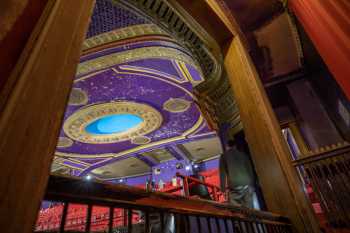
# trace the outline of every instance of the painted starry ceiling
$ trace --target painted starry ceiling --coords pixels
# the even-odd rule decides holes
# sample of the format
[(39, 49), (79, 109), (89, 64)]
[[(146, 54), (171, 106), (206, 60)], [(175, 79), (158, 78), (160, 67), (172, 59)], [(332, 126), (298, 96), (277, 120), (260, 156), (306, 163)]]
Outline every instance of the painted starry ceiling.
[(190, 146), (195, 142), (212, 143), (219, 146), (216, 134), (209, 128), (196, 103), (192, 88), (203, 81), (203, 75), (196, 61), (188, 51), (180, 45), (164, 30), (153, 24), (150, 20), (107, 0), (98, 0), (92, 17), (91, 22), (83, 48), (83, 54), (80, 61), (67, 107), (62, 128), (58, 142), (55, 159), (52, 168), (52, 172), (68, 172), (72, 175), (83, 176), (89, 174), (101, 179), (108, 179), (140, 175), (151, 171), (152, 167), (173, 160), (201, 160), (217, 155), (221, 150), (220, 146), (215, 150), (198, 157), (188, 156), (187, 152), (196, 149)]

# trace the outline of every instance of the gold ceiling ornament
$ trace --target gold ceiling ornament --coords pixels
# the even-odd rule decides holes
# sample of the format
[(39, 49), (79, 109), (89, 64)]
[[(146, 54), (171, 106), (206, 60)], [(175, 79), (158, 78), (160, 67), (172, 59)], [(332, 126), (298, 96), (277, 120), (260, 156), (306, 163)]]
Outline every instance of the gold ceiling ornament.
[(52, 162), (51, 165), (51, 172), (54, 172), (61, 169), (63, 167), (62, 162), (63, 164), (64, 159), (55, 157)]
[(181, 98), (170, 98), (170, 99), (166, 101), (163, 105), (163, 109), (170, 112), (175, 113), (179, 113), (187, 111), (190, 107), (191, 105), (191, 101), (186, 100)]
[(233, 91), (230, 83), (225, 73), (215, 85), (213, 82), (211, 88), (206, 90), (205, 92), (197, 92), (198, 97), (199, 101), (198, 102), (201, 108), (203, 113), (207, 115), (212, 122), (216, 125), (225, 124), (229, 123), (233, 128), (241, 129), (240, 120), (239, 110), (237, 104), (235, 100)]
[[(135, 69), (130, 66), (120, 65), (122, 66), (119, 66), (120, 71), (114, 68), (111, 69), (117, 74), (132, 75), (136, 75), (140, 77), (145, 77), (155, 79), (160, 81), (165, 82), (171, 85), (180, 89), (186, 93), (188, 95), (195, 100), (196, 100), (196, 96), (193, 95), (193, 93), (182, 86), (172, 81), (164, 79), (164, 78), (157, 77), (156, 75), (152, 74), (148, 74), (145, 72), (141, 73), (137, 73), (141, 71), (139, 69)], [(80, 78), (83, 79), (84, 79), (84, 77)], [(127, 71), (124, 71), (125, 70)]]
[(198, 85), (199, 84), (205, 80), (202, 78), (202, 74), (200, 70), (197, 70), (200, 76), (200, 80), (194, 80), (194, 79), (187, 67), (185, 63), (184, 62), (176, 61), (177, 60), (173, 61), (175, 69), (180, 73), (181, 73), (184, 78), (193, 84), (194, 87)]
[(84, 105), (88, 103), (88, 96), (86, 92), (80, 88), (73, 88), (70, 94), (70, 95), (69, 99), (68, 104), (74, 106)]
[(151, 142), (151, 139), (149, 137), (145, 136), (137, 136), (131, 139), (131, 141), (132, 144), (142, 145), (147, 144)]
[(118, 41), (132, 38), (141, 36), (154, 35), (158, 35), (169, 36), (169, 34), (156, 25), (154, 24), (141, 24), (139, 25), (134, 25), (103, 33), (87, 39), (83, 42), (83, 50), (87, 50), (96, 47)]
[(133, 0), (113, 0), (111, 1), (120, 6), (137, 12), (151, 18), (153, 22), (166, 31), (184, 47), (188, 48), (192, 53), (201, 66), (205, 79), (214, 79), (221, 76), (222, 68), (222, 60), (223, 58), (220, 47), (213, 37), (208, 33), (206, 31), (176, 0), (152, 0), (145, 4), (145, 1)]
[[(126, 70), (145, 73), (152, 75), (160, 76), (173, 81), (173, 82), (181, 84), (184, 83), (188, 82), (188, 80), (184, 77), (177, 76), (166, 73), (159, 70), (143, 67), (139, 66), (125, 65), (121, 65), (118, 67), (122, 70)], [(114, 71), (117, 73), (118, 73), (118, 71)], [(175, 65), (174, 68), (176, 68)], [(114, 69), (113, 67), (112, 69)], [(179, 79), (180, 78), (182, 79)]]
[(55, 153), (56, 157), (73, 158), (92, 158), (90, 157), (99, 158), (103, 158), (104, 160), (96, 163), (95, 165), (107, 162), (112, 159), (124, 156), (128, 154), (135, 153), (141, 150), (148, 149), (152, 148), (157, 146), (164, 145), (178, 141), (183, 140), (187, 138), (192, 134), (201, 126), (204, 121), (204, 118), (200, 115), (196, 123), (189, 129), (185, 131), (182, 135), (174, 137), (163, 139), (158, 141), (154, 141), (147, 144), (143, 145), (136, 146), (130, 149), (125, 150), (118, 153), (93, 154), (86, 154), (68, 153), (56, 151)]
[[(72, 114), (65, 122), (63, 126), (63, 130), (68, 137), (74, 140), (85, 143), (96, 144), (103, 144), (120, 142), (129, 140), (137, 136), (142, 136), (152, 132), (160, 127), (163, 121), (162, 115), (154, 108), (148, 105), (140, 103), (125, 101), (119, 101), (117, 102), (113, 102), (94, 105), (81, 109)], [(86, 127), (91, 123), (105, 116), (115, 115), (117, 114), (132, 114), (140, 117), (143, 121), (138, 125), (125, 131), (116, 133), (106, 134), (91, 134), (86, 131)]]
[(74, 142), (70, 138), (64, 137), (59, 137), (57, 145), (58, 148), (66, 148), (72, 146)]
[(158, 46), (152, 46), (148, 47), (145, 47), (127, 50), (126, 51), (118, 52), (99, 57), (94, 59), (88, 60), (79, 64), (77, 70), (77, 76), (84, 75), (95, 71), (104, 69), (120, 64), (140, 60), (155, 58), (166, 59), (173, 60), (173, 59), (184, 62), (193, 66), (199, 71), (201, 71), (199, 66), (192, 57), (182, 52), (181, 50), (174, 48)]

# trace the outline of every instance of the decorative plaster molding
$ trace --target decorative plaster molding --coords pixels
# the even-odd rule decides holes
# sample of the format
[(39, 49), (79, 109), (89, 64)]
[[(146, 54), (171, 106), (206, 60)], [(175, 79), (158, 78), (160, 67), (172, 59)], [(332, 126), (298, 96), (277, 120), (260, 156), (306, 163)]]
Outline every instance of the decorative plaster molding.
[(99, 70), (123, 63), (139, 60), (154, 58), (168, 59), (170, 60), (175, 59), (192, 65), (200, 70), (200, 69), (193, 59), (193, 58), (184, 53), (177, 49), (168, 47), (154, 46), (149, 47), (144, 47), (111, 54), (86, 61), (79, 64), (77, 70), (77, 76), (85, 75), (86, 74)]
[(154, 0), (152, 4), (144, 4), (145, 2), (134, 0), (113, 0), (114, 3), (127, 9), (130, 9), (147, 18), (152, 21), (171, 35), (180, 43), (191, 51), (200, 65), (202, 69), (205, 79), (215, 79), (220, 77), (222, 72), (223, 60), (220, 47), (214, 39), (193, 19), (191, 15), (186, 12), (176, 1), (162, 0)]
[(83, 90), (79, 88), (74, 88), (71, 90), (70, 97), (68, 103), (70, 105), (76, 106), (83, 105), (87, 104), (88, 102), (88, 98), (87, 93)]
[(57, 145), (58, 148), (66, 148), (72, 146), (74, 142), (70, 138), (64, 137), (59, 137)]
[[(147, 134), (157, 129), (161, 126), (163, 119), (160, 113), (155, 109), (148, 105), (139, 103), (124, 101), (119, 102), (113, 102), (94, 105), (79, 110), (72, 114), (65, 122), (63, 126), (63, 130), (67, 136), (77, 141), (86, 143), (97, 144), (113, 143), (123, 141), (129, 140), (134, 137)], [(99, 135), (89, 133), (85, 130), (86, 126), (104, 116), (116, 114), (124, 114), (127, 113), (139, 116), (143, 121), (139, 125), (124, 132)]]
[(163, 109), (170, 112), (175, 113), (179, 113), (187, 111), (190, 107), (192, 102), (189, 101), (184, 99), (178, 98), (170, 98), (170, 99), (166, 101), (163, 105)]
[(156, 25), (154, 24), (140, 24), (142, 25), (137, 25), (131, 26), (100, 34), (96, 36), (86, 39), (83, 44), (83, 50), (86, 50), (106, 44), (122, 40), (124, 40), (141, 36), (154, 35), (162, 35), (169, 36), (169, 34)]
[(151, 138), (150, 138), (146, 136), (137, 136), (131, 139), (131, 143), (139, 145), (142, 145), (147, 144), (151, 142)]
[(80, 158), (106, 158), (106, 159), (100, 162), (95, 163), (94, 166), (101, 163), (104, 163), (111, 159), (116, 158), (130, 154), (135, 153), (142, 150), (151, 148), (162, 145), (167, 145), (174, 142), (186, 139), (188, 136), (193, 134), (204, 121), (203, 117), (201, 116), (200, 116), (197, 121), (191, 128), (187, 130), (181, 135), (176, 137), (164, 139), (159, 141), (151, 142), (147, 144), (138, 146), (118, 153), (93, 154), (87, 154), (67, 153), (55, 151), (55, 155), (59, 157)]

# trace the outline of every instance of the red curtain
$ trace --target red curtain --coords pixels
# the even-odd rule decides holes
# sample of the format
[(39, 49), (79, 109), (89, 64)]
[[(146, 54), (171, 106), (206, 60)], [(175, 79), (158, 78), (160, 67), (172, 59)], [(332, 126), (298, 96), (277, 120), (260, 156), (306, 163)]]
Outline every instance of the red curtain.
[(327, 65), (329, 69), (347, 96), (350, 100), (350, 0), (289, 0), (289, 7), (295, 14), (303, 26), (305, 30), (313, 42), (319, 53)]

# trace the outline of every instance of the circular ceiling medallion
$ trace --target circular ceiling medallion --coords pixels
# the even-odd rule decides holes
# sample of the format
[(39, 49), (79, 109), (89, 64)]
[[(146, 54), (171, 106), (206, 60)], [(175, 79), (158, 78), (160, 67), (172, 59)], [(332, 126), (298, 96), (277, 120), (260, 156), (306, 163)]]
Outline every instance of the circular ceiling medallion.
[(151, 140), (149, 137), (143, 136), (137, 136), (133, 138), (132, 137), (131, 141), (133, 144), (144, 145), (142, 144), (147, 144), (152, 141)]
[(86, 126), (85, 130), (89, 133), (94, 134), (106, 134), (119, 133), (127, 131), (132, 128), (136, 127), (143, 122), (142, 118), (136, 115), (132, 114), (112, 114), (114, 115), (110, 115), (104, 116), (94, 121), (93, 122)]
[(113, 143), (129, 140), (141, 136), (145, 135), (157, 129), (161, 126), (163, 120), (161, 114), (154, 108), (148, 105), (139, 103), (124, 101), (120, 101), (89, 106), (74, 113), (65, 121), (63, 129), (67, 136), (74, 140), (86, 143), (98, 144)]
[(58, 148), (64, 148), (69, 147), (73, 145), (73, 141), (69, 138), (65, 137), (59, 137), (57, 145)]
[(170, 112), (177, 113), (183, 112), (187, 111), (190, 107), (191, 106), (191, 102), (187, 100), (179, 98), (170, 98), (170, 99), (166, 101), (163, 105), (164, 110), (166, 110)]
[(86, 93), (86, 92), (79, 88), (73, 88), (71, 91), (68, 104), (71, 105), (76, 106), (80, 105), (84, 105), (88, 103), (88, 97)]

